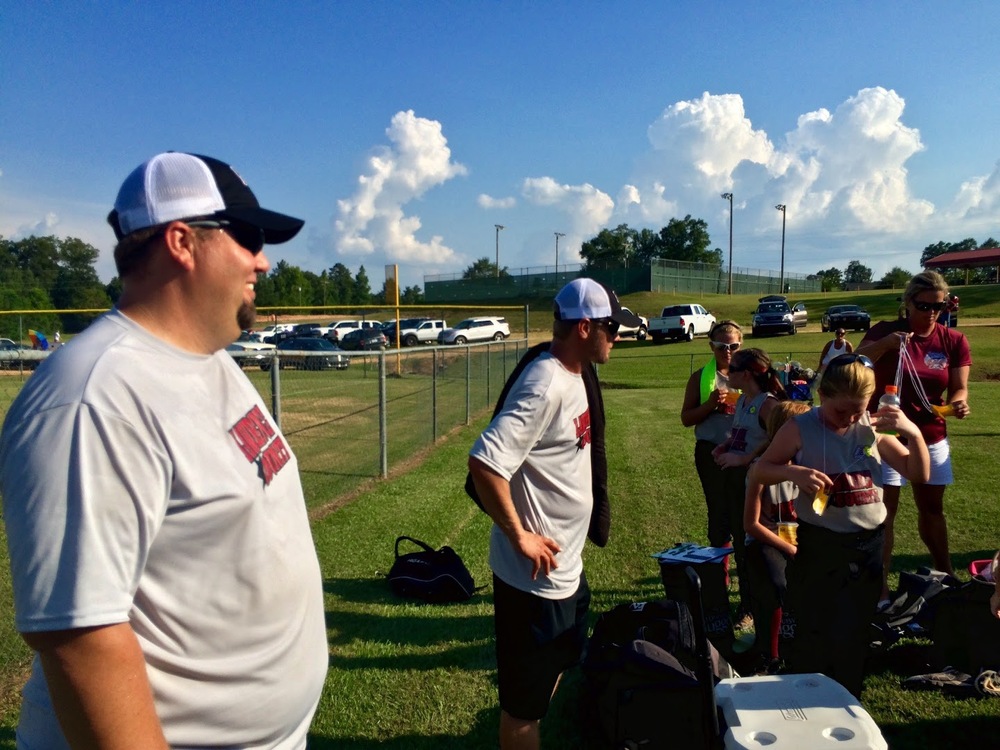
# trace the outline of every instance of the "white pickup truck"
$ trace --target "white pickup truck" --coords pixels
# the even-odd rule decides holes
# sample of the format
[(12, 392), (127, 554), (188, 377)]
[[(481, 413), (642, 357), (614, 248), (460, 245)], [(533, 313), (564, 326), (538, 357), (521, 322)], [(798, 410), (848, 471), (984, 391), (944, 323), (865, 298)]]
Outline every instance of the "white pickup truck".
[(648, 325), (648, 334), (655, 344), (667, 339), (692, 341), (696, 335), (708, 334), (716, 322), (716, 318), (699, 304), (678, 304), (664, 307), (659, 317), (650, 318)]
[[(436, 344), (440, 334), (448, 328), (447, 322), (443, 320), (421, 319), (410, 319), (399, 322), (399, 340), (402, 346), (410, 347), (420, 344)], [(388, 335), (391, 346), (395, 344), (395, 330)]]

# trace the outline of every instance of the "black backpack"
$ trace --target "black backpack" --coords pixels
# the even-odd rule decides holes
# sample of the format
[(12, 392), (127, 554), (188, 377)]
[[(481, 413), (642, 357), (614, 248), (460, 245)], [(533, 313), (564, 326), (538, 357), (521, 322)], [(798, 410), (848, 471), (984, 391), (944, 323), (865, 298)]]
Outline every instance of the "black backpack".
[[(476, 590), (473, 577), (457, 553), (449, 545), (436, 550), (424, 542), (408, 536), (398, 536), (395, 545), (395, 560), (387, 576), (391, 588), (394, 594), (401, 597), (419, 599), (434, 603), (460, 602), (469, 599)], [(405, 539), (420, 547), (422, 551), (400, 554), (400, 544)]]
[[(729, 675), (729, 667), (710, 646), (704, 631), (704, 616), (700, 604), (700, 585), (699, 581), (692, 595), (695, 608), (694, 616), (685, 603), (668, 599), (622, 604), (603, 614), (596, 621), (583, 664), (590, 718), (610, 748), (640, 747), (646, 750), (709, 747), (718, 736), (718, 720), (715, 707), (714, 682), (721, 671)], [(689, 566), (688, 574), (698, 579)]]

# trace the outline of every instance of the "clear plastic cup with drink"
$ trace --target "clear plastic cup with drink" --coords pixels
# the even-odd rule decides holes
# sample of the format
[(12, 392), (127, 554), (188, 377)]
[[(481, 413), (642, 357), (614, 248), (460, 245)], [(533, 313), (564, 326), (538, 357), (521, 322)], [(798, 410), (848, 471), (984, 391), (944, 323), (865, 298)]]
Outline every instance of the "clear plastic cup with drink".
[(797, 545), (797, 530), (798, 524), (795, 522), (779, 522), (777, 525), (777, 532), (779, 537), (790, 544)]

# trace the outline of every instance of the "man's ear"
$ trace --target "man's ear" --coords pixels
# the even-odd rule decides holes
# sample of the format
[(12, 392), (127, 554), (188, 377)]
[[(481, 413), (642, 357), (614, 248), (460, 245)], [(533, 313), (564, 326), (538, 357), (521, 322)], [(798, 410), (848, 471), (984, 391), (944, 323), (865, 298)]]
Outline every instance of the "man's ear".
[(586, 319), (582, 319), (576, 322), (576, 330), (579, 337), (583, 340), (588, 340), (593, 334), (595, 327), (593, 321)]
[(172, 260), (186, 270), (190, 270), (194, 267), (196, 250), (198, 245), (198, 238), (196, 232), (193, 228), (181, 221), (174, 221), (167, 225), (164, 231), (164, 242)]

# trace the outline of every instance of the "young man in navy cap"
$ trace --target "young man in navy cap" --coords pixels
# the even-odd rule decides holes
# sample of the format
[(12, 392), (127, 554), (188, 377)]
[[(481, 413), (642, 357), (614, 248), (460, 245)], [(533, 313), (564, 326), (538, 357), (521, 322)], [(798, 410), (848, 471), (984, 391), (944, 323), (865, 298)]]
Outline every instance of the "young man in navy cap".
[(124, 181), (109, 219), (118, 240), (114, 258), (124, 287), (119, 304), (41, 365), (10, 408), (0, 439), (0, 485), (12, 567), (17, 628), (37, 654), (23, 697), (18, 746), (112, 748), (221, 747), (302, 748), (323, 685), (328, 657), (321, 583), (295, 458), (259, 396), (224, 348), (254, 321), (254, 283), (269, 267), (263, 245), (291, 240), (304, 222), (263, 208), (235, 170), (213, 158), (164, 152), (139, 167)]
[(481, 502), (493, 520), (489, 556), (493, 577), (500, 708), (500, 745), (503, 750), (540, 747), (539, 726), (562, 672), (579, 662), (586, 637), (586, 620), (590, 597), (581, 558), (594, 504), (592, 465), (591, 405), (584, 381), (584, 370), (608, 361), (621, 324), (639, 326), (639, 319), (623, 310), (614, 293), (594, 280), (582, 278), (570, 282), (557, 294), (551, 347), (531, 361), (512, 385), (500, 410), (470, 451), (469, 468)]

